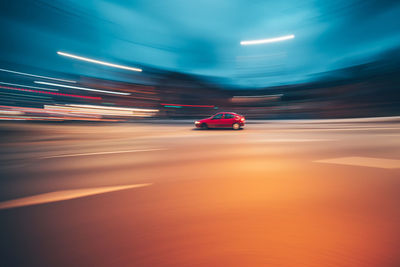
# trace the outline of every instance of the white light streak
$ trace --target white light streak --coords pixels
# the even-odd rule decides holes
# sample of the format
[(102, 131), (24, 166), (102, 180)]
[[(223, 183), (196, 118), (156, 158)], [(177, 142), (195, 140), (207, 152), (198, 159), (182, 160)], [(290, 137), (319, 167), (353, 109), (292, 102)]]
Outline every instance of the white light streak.
[(30, 86), (18, 84), (11, 83), (1, 82), (0, 83), (1, 84), (15, 86), (30, 88), (45, 90), (56, 91), (58, 91), (58, 89), (44, 88), (42, 87)]
[(117, 154), (130, 153), (147, 152), (160, 151), (165, 149), (157, 148), (152, 148), (150, 149), (142, 149), (126, 150), (114, 151), (96, 152), (86, 153), (70, 154), (58, 155), (42, 157), (39, 159), (63, 158), (68, 157), (80, 157), (85, 156), (100, 155)]
[(245, 41), (241, 41), (240, 44), (243, 45), (252, 45), (263, 44), (277, 42), (283, 41), (295, 38), (295, 35), (291, 34), (291, 35), (284, 36), (273, 38), (257, 40)]
[(138, 68), (130, 67), (122, 65), (115, 64), (102, 61), (88, 58), (71, 54), (63, 52), (58, 51), (57, 54), (68, 57), (76, 59), (93, 63), (107, 66), (112, 67), (128, 70), (133, 71), (142, 72), (142, 69)]
[(74, 86), (59, 84), (45, 82), (39, 81), (34, 81), (34, 83), (47, 85), (52, 86), (62, 87), (74, 89), (89, 91), (97, 92), (102, 93), (112, 94), (121, 95), (130, 95), (130, 93), (120, 92), (110, 91), (97, 89), (91, 88), (82, 87)]
[(88, 108), (107, 109), (112, 110), (129, 111), (134, 111), (151, 112), (157, 112), (160, 110), (154, 109), (150, 109), (134, 108), (116, 107), (107, 106), (91, 105), (85, 105), (71, 104), (67, 104), (67, 106), (79, 107)]
[(131, 108), (119, 107), (115, 107), (92, 105), (66, 104), (68, 105), (44, 105), (44, 109), (49, 111), (49, 112), (61, 114), (81, 116), (93, 116), (91, 115), (106, 117), (152, 117), (160, 110), (154, 109)]
[(46, 79), (59, 81), (63, 82), (76, 83), (76, 81), (61, 79), (55, 78), (44, 76), (37, 75), (26, 73), (20, 72), (9, 70), (4, 69), (0, 69), (0, 71), (12, 73), (22, 75), (34, 77)]
[(112, 192), (117, 191), (130, 189), (144, 187), (152, 185), (152, 183), (148, 183), (144, 184), (140, 184), (124, 185), (114, 186), (100, 187), (88, 188), (68, 189), (56, 191), (45, 193), (24, 197), (8, 200), (0, 202), (0, 210), (35, 205), (50, 203), (69, 200), (73, 199), (80, 198)]

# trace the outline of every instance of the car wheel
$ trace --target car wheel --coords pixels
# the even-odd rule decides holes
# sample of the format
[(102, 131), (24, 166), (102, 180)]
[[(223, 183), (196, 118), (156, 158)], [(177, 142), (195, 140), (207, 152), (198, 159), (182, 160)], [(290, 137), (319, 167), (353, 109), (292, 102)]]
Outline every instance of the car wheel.
[(238, 123), (234, 123), (232, 126), (233, 129), (235, 130), (239, 130), (240, 129), (240, 125)]
[(208, 129), (208, 125), (205, 123), (204, 123), (201, 125), (201, 129), (205, 129), (203, 130)]

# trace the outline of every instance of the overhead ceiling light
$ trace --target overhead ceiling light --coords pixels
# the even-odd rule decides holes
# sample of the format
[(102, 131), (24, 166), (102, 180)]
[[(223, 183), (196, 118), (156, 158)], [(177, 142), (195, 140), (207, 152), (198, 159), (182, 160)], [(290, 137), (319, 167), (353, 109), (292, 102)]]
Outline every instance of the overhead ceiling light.
[(74, 89), (89, 91), (97, 92), (102, 93), (112, 94), (121, 95), (130, 95), (130, 93), (120, 92), (103, 90), (91, 88), (82, 87), (74, 86), (59, 84), (45, 82), (39, 81), (34, 81), (34, 83), (47, 85), (52, 86), (62, 87)]
[(284, 36), (273, 38), (257, 40), (245, 41), (241, 41), (240, 44), (243, 45), (252, 45), (261, 44), (277, 42), (283, 41), (295, 38), (295, 35), (291, 34), (291, 35)]
[(47, 90), (54, 91), (58, 91), (58, 89), (45, 88), (41, 87), (30, 86), (18, 84), (4, 82), (0, 82), (0, 84), (2, 84), (14, 86), (24, 87), (38, 89)]
[(12, 73), (22, 75), (34, 77), (46, 79), (59, 81), (63, 82), (76, 83), (76, 81), (70, 80), (61, 79), (57, 78), (50, 77), (37, 75), (26, 73), (20, 72), (4, 69), (0, 69), (0, 71)]
[(68, 57), (76, 59), (93, 63), (107, 66), (112, 67), (128, 70), (133, 71), (142, 72), (142, 69), (138, 68), (130, 67), (122, 65), (115, 64), (102, 61), (88, 58), (71, 54), (63, 52), (58, 51), (57, 54)]

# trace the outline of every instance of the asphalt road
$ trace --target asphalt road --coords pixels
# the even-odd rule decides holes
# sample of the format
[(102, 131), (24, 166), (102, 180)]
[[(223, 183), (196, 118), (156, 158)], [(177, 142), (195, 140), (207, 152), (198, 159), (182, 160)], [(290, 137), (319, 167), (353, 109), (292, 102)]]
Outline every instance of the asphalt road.
[(336, 121), (289, 121), (252, 123), (242, 131), (222, 130), (194, 130), (191, 124), (145, 123), (95, 124), (18, 124), (0, 123), (0, 266), (297, 266), (352, 266), (400, 267), (400, 121), (341, 120)]

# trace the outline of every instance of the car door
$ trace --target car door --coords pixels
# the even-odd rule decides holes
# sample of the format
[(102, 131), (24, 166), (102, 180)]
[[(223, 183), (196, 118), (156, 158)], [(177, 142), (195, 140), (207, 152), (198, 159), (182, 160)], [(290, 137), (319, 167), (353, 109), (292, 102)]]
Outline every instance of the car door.
[(210, 128), (216, 128), (221, 127), (220, 124), (221, 126), (221, 121), (223, 117), (223, 115), (224, 114), (220, 113), (215, 115), (211, 118), (209, 125)]
[(221, 126), (219, 127), (226, 127), (224, 128), (232, 127), (232, 126), (235, 121), (235, 117), (234, 115), (229, 113), (225, 113), (223, 119), (221, 121)]

